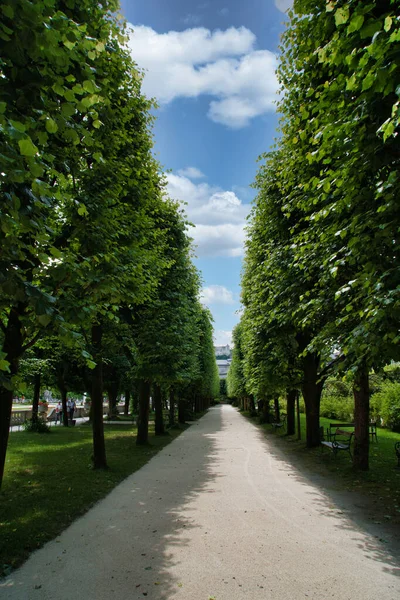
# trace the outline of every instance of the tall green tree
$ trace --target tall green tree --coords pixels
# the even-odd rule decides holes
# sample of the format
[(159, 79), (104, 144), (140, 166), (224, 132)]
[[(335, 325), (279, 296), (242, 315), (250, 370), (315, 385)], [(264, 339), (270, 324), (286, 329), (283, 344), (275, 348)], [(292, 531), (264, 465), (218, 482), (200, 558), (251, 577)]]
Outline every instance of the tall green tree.
[(2, 235), (0, 241), (0, 325), (2, 333), (0, 363), (0, 482), (2, 478), (8, 437), (14, 383), (20, 357), (39, 337), (38, 329), (47, 325), (55, 313), (55, 297), (67, 274), (60, 278), (53, 278), (54, 259), (60, 260), (60, 252), (55, 243), (60, 224), (60, 209), (69, 198), (74, 168), (82, 154), (93, 153), (93, 134), (99, 126), (97, 108), (103, 103), (101, 73), (96, 67), (109, 42), (110, 36), (117, 26), (114, 14), (118, 5), (115, 0), (105, 0), (95, 5), (89, 0), (84, 0), (78, 4), (59, 0), (32, 3), (27, 0), (2, 1), (1, 44), (0, 112), (1, 138), (0, 169), (2, 174), (0, 182), (1, 203), (0, 224)]

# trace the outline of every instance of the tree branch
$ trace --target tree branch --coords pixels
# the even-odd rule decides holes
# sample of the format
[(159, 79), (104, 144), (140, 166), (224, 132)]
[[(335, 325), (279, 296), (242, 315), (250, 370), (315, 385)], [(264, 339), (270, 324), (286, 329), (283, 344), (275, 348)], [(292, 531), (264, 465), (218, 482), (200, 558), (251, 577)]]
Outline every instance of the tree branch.
[(22, 352), (24, 352), (34, 345), (37, 341), (41, 335), (42, 331), (40, 329), (35, 336), (26, 344), (22, 347)]

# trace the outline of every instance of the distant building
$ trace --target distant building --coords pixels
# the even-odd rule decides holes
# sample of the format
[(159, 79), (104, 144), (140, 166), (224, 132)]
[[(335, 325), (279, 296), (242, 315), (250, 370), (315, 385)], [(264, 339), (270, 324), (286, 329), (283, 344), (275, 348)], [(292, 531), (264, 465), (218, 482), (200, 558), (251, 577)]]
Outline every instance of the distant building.
[(226, 346), (215, 346), (214, 348), (216, 357), (221, 356), (231, 356), (231, 350), (229, 345), (224, 345)]
[(226, 359), (220, 360), (218, 359), (216, 360), (219, 373), (219, 378), (222, 379), (226, 379), (229, 368), (231, 361), (231, 359)]

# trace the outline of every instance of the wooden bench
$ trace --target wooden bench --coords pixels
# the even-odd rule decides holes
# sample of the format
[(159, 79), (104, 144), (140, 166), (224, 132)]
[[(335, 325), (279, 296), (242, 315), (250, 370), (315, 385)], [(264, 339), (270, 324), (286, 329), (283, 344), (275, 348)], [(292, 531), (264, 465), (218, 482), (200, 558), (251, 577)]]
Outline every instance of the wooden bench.
[[(331, 440), (332, 434), (332, 430), (350, 428), (354, 430), (355, 424), (353, 423), (331, 423), (327, 429), (327, 436), (328, 440)], [(377, 422), (371, 421), (369, 425), (369, 434), (372, 440), (375, 439), (377, 442)]]
[(338, 427), (334, 433), (329, 432), (330, 438), (329, 440), (321, 440), (321, 445), (326, 447), (330, 449), (333, 453), (336, 458), (337, 453), (341, 450), (348, 452), (352, 459), (351, 448), (351, 443), (355, 432), (349, 432), (339, 428)]
[(276, 431), (278, 429), (287, 427), (286, 426), (286, 422), (287, 416), (285, 413), (281, 413), (280, 420), (281, 421), (271, 421), (270, 423), (271, 425), (274, 429)]

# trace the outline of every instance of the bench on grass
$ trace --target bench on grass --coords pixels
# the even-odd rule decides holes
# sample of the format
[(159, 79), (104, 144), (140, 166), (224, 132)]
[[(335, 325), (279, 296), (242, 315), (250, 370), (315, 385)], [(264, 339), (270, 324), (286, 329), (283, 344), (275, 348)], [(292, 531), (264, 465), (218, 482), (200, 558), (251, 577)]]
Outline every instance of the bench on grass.
[(321, 440), (321, 445), (326, 447), (330, 449), (336, 458), (337, 453), (342, 450), (348, 452), (352, 459), (351, 448), (351, 443), (355, 432), (349, 432), (339, 428), (338, 427), (333, 435), (330, 431), (330, 440)]
[[(281, 413), (279, 421), (274, 421), (272, 420), (270, 424), (274, 429), (276, 431), (278, 429), (287, 427), (286, 426), (286, 422), (287, 416), (285, 413)], [(274, 416), (273, 419), (275, 418)]]
[[(328, 440), (331, 440), (333, 430), (340, 429), (352, 428), (354, 431), (355, 423), (331, 423), (327, 429), (327, 434)], [(372, 420), (369, 424), (369, 434), (372, 440), (375, 439), (377, 442), (377, 422)]]

